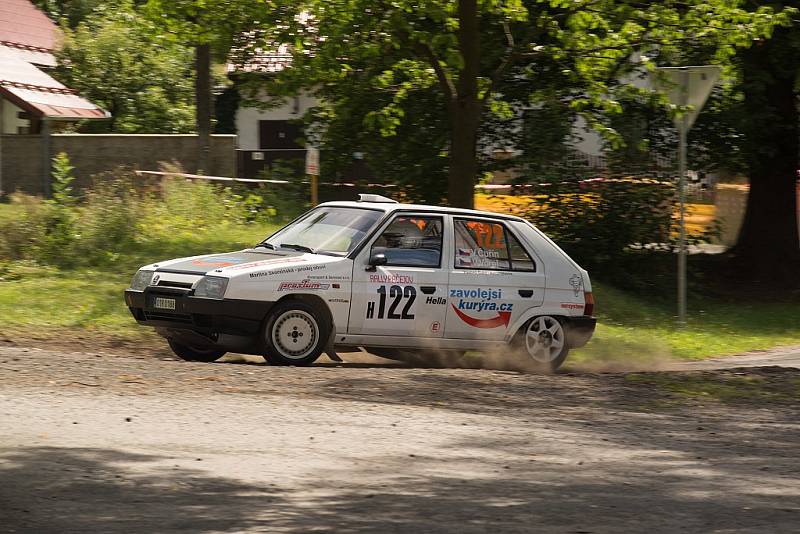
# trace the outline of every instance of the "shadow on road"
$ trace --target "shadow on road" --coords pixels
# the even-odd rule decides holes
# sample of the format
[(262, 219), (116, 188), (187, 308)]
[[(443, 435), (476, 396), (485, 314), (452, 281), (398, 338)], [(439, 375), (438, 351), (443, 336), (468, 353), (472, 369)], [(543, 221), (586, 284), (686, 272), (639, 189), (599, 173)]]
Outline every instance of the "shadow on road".
[(100, 532), (108, 533), (251, 532), (423, 533), (548, 532), (794, 532), (798, 510), (794, 494), (764, 491), (764, 481), (734, 465), (721, 465), (706, 469), (707, 474), (690, 471), (684, 462), (649, 460), (633, 466), (589, 461), (589, 465), (526, 454), (526, 443), (489, 438), (451, 444), (467, 457), (481, 458), (489, 451), (504, 451), (508, 465), (494, 465), (475, 475), (447, 473), (441, 460), (431, 457), (401, 458), (390, 454), (365, 462), (361, 467), (333, 468), (316, 473), (315, 478), (290, 488), (268, 483), (257, 485), (211, 476), (199, 470), (167, 468), (162, 457), (130, 454), (110, 449), (37, 448), (26, 451), (0, 453), (0, 531), (41, 533)]
[[(260, 524), (254, 515), (265, 506), (282, 506), (282, 498), (276, 488), (253, 486), (231, 479), (210, 477), (198, 470), (162, 466), (165, 458), (104, 449), (42, 447), (0, 452), (0, 532), (64, 533), (69, 532), (143, 533), (150, 532), (210, 532), (247, 530)], [(159, 466), (149, 468), (148, 463), (162, 461)]]

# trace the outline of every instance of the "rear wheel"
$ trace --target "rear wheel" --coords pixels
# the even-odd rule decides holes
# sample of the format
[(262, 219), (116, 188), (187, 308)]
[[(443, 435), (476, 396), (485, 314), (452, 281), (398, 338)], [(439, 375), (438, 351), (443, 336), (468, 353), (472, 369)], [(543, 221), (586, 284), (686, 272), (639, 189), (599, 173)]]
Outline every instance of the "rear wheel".
[(539, 316), (532, 319), (520, 330), (515, 341), (516, 348), (522, 358), (522, 363), (524, 367), (543, 372), (553, 372), (562, 364), (568, 355), (569, 349), (567, 342), (565, 329), (560, 319), (554, 316)]
[(218, 349), (208, 348), (200, 348), (188, 345), (169, 339), (168, 338), (168, 343), (173, 353), (183, 360), (201, 362), (212, 362), (217, 360), (227, 353), (226, 352)]
[(265, 349), (265, 357), (270, 364), (277, 365), (307, 366), (316, 361), (323, 351), (330, 334), (330, 325), (321, 313), (312, 306), (299, 300), (287, 300), (274, 306), (266, 322), (263, 333)]

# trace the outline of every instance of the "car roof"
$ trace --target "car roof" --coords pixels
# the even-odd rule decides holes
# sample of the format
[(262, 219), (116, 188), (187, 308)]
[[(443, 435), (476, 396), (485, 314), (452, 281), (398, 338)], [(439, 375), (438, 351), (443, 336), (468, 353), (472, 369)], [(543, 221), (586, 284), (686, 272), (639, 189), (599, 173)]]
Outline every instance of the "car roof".
[(445, 206), (437, 206), (418, 204), (410, 204), (390, 202), (339, 201), (333, 201), (320, 204), (318, 207), (342, 207), (379, 210), (389, 213), (397, 211), (407, 211), (441, 213), (455, 215), (470, 216), (489, 217), (524, 222), (524, 219), (511, 215), (496, 213), (485, 211), (451, 207)]

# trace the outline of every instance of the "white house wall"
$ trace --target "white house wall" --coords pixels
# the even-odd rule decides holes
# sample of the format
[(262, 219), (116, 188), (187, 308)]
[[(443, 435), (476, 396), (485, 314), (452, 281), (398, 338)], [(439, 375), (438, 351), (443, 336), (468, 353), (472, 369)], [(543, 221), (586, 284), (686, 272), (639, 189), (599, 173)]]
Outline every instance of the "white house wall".
[(573, 124), (572, 129), (576, 141), (572, 143), (572, 147), (579, 151), (592, 156), (602, 156), (603, 152), (603, 140), (600, 134), (587, 126), (585, 119), (581, 116), (577, 116)]
[(309, 95), (303, 94), (298, 97), (286, 99), (285, 103), (278, 107), (266, 110), (249, 107), (240, 107), (236, 114), (236, 123), (238, 136), (239, 148), (243, 150), (260, 150), (259, 141), (259, 120), (293, 120), (300, 119), (307, 110), (317, 104), (317, 100)]
[[(300, 97), (286, 99), (283, 105), (266, 110), (250, 107), (241, 107), (237, 110), (236, 119), (239, 147), (243, 150), (259, 150), (259, 120), (294, 120), (302, 118), (303, 114), (310, 108), (317, 105), (318, 99), (303, 93)], [(573, 148), (592, 156), (602, 156), (604, 144), (602, 137), (595, 131), (587, 127), (585, 120), (578, 115), (573, 125), (573, 133), (576, 140), (573, 144)], [(487, 153), (493, 153), (496, 147), (484, 147)]]

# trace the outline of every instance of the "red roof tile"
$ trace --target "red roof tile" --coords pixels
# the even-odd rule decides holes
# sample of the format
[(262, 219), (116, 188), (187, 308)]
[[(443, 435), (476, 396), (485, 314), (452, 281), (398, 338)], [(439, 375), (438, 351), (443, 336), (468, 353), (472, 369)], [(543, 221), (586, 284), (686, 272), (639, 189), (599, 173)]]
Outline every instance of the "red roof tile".
[(24, 88), (5, 85), (0, 84), (0, 96), (19, 107), (38, 117), (43, 117), (57, 120), (104, 119), (109, 117), (108, 113), (90, 102), (75, 94), (55, 93), (37, 88)]
[(43, 12), (38, 9), (28, 0), (0, 0), (0, 42), (46, 50), (54, 50), (60, 37), (60, 30)]
[(45, 117), (59, 119), (107, 118), (108, 114), (103, 110), (82, 97), (33, 65), (10, 54), (0, 49), (0, 95), (19, 107), (39, 117)]

